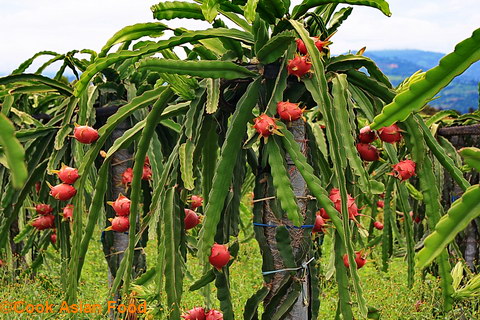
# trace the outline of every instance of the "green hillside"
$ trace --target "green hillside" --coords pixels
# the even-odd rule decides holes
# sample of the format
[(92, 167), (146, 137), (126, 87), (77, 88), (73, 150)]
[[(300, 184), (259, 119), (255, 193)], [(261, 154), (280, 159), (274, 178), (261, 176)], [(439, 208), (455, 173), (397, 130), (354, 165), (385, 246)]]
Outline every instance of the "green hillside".
[[(377, 51), (368, 51), (364, 54), (373, 59), (382, 71), (387, 74), (394, 85), (398, 85), (403, 80), (418, 70), (427, 70), (437, 65), (439, 60), (445, 55), (441, 53), (415, 50), (381, 50)], [(480, 62), (473, 65), (463, 74), (458, 77), (439, 94), (438, 98), (430, 103), (434, 107), (440, 109), (454, 109), (462, 113), (465, 113), (472, 109), (478, 109), (479, 103)]]

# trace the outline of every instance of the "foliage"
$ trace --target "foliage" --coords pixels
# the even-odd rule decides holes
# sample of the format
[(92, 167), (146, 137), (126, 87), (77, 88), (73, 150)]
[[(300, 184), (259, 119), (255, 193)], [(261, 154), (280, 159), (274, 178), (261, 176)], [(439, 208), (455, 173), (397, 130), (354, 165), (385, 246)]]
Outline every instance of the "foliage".
[[(390, 16), (386, 1), (304, 1), (290, 12), (290, 1), (205, 1), (190, 3), (177, 1), (159, 3), (151, 8), (155, 18), (162, 20), (181, 18), (205, 20), (212, 24), (208, 30), (171, 29), (164, 23), (142, 23), (123, 28), (107, 41), (99, 54), (91, 50), (72, 51), (64, 55), (48, 52), (38, 53), (21, 65), (12, 75), (0, 79), (2, 113), (0, 142), (4, 149), (0, 170), (1, 208), (0, 256), (13, 265), (9, 235), (24, 246), (18, 254), (33, 256), (23, 267), (31, 273), (57, 259), (49, 250), (51, 231), (39, 231), (29, 225), (34, 216), (27, 210), (40, 202), (51, 204), (56, 213), (65, 205), (48, 196), (48, 184), (58, 183), (53, 171), (63, 163), (78, 169), (80, 177), (75, 183), (73, 221), (54, 218), (59, 240), (54, 246), (60, 254), (61, 286), (68, 302), (75, 303), (81, 295), (88, 248), (112, 215), (105, 203), (123, 178), (111, 169), (123, 162), (112, 162), (122, 149), (134, 152), (131, 181), (124, 182), (130, 203), (130, 226), (125, 249), (120, 263), (115, 269), (108, 296), (121, 293), (124, 302), (136, 296), (148, 300), (151, 316), (178, 319), (186, 301), (187, 289), (192, 284), (203, 295), (206, 307), (219, 306), (228, 320), (239, 314), (235, 273), (241, 264), (245, 242), (255, 236), (262, 257), (263, 284), (256, 283), (250, 299), (243, 299), (253, 319), (263, 312), (263, 318), (280, 318), (301, 307), (305, 292), (313, 292), (303, 314), (318, 314), (322, 298), (319, 293), (325, 278), (336, 280), (338, 295), (335, 304), (337, 317), (379, 317), (362, 283), (362, 270), (356, 270), (355, 252), (361, 251), (375, 261), (374, 249), (381, 244), (382, 269), (386, 272), (397, 254), (405, 257), (408, 265), (405, 274), (408, 289), (419, 284), (414, 267), (415, 248), (423, 244), (416, 241), (427, 235), (416, 266), (425, 267), (435, 260), (431, 273), (440, 278), (443, 300), (443, 312), (449, 312), (455, 296), (447, 245), (478, 213), (478, 185), (470, 186), (459, 167), (459, 159), (451, 159), (448, 145), (439, 142), (429, 129), (452, 114), (436, 115), (426, 122), (417, 112), (446, 84), (479, 58), (478, 30), (425, 74), (415, 73), (395, 89), (373, 61), (360, 52), (331, 58), (328, 46), (340, 24), (350, 15), (351, 9), (337, 9), (337, 3), (371, 6)], [(364, 162), (356, 149), (358, 131), (370, 123), (373, 130), (396, 122), (402, 130), (403, 139), (394, 145), (377, 139), (370, 144), (382, 149), (382, 161)], [(308, 112), (299, 121), (273, 121), (260, 133), (250, 126), (258, 115), (274, 117), (278, 101), (300, 102)], [(439, 197), (443, 170), (448, 171), (466, 193), (443, 215)], [(24, 73), (33, 60), (44, 55), (54, 55), (50, 62), (64, 60), (53, 80), (38, 74)], [(201, 226), (185, 231), (184, 208), (190, 207), (190, 196), (202, 194), (205, 201), (198, 211), (202, 218)], [(207, 263), (214, 242), (227, 245), (232, 259), (219, 271)], [(75, 125), (90, 125), (98, 129), (99, 139), (87, 146), (69, 138)], [(418, 178), (398, 179), (390, 166), (414, 160)], [(149, 271), (135, 269), (138, 248), (154, 246), (147, 256), (152, 266)], [(312, 235), (311, 228), (323, 208), (327, 231)], [(382, 236), (374, 234), (373, 223), (361, 215), (385, 222)], [(304, 75), (291, 64), (298, 51), (305, 51), (301, 61)], [(78, 79), (70, 83), (62, 77), (68, 66)], [(453, 120), (479, 122), (477, 113)], [(104, 230), (101, 237), (104, 244), (116, 234)], [(385, 205), (377, 207), (377, 201), (385, 190)], [(261, 278), (258, 260), (252, 278)], [(79, 52), (91, 55), (89, 60), (76, 57)], [(429, 223), (416, 222), (419, 216), (426, 216)], [(225, 18), (241, 29), (227, 27)], [(158, 41), (144, 40), (145, 36), (159, 37)], [(212, 283), (217, 299), (212, 303)], [(187, 58), (178, 58), (182, 49)]]

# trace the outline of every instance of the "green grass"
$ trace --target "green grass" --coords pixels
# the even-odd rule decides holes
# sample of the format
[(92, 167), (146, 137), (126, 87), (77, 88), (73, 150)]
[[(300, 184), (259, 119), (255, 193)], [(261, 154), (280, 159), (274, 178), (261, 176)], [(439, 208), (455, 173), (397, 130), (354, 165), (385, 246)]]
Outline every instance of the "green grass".
[[(441, 299), (437, 279), (429, 276), (422, 282), (418, 277), (414, 288), (410, 289), (406, 284), (406, 264), (402, 258), (394, 258), (387, 273), (380, 272), (376, 262), (381, 260), (378, 252), (373, 252), (366, 266), (359, 271), (367, 304), (381, 310), (382, 319), (460, 319), (465, 312), (465, 319), (478, 319), (478, 312), (474, 313), (468, 304), (457, 305), (455, 311), (442, 318), (439, 314)], [(21, 300), (34, 304), (47, 302), (59, 304), (63, 299), (63, 291), (60, 284), (62, 276), (59, 263), (50, 261), (41, 268), (33, 281), (26, 276), (19, 278), (15, 284), (8, 280), (4, 270), (0, 272), (0, 301), (16, 301)], [(237, 319), (243, 319), (243, 307), (250, 296), (262, 286), (261, 265), (260, 253), (256, 241), (241, 244), (239, 254), (230, 271), (234, 311)], [(107, 269), (99, 241), (92, 241), (83, 272), (79, 289), (79, 300), (88, 303), (104, 304), (108, 290)], [(189, 255), (188, 266), (184, 287), (184, 294), (181, 307), (184, 310), (204, 305), (204, 299), (200, 290), (193, 292), (187, 291), (190, 285), (201, 276), (198, 260)], [(322, 289), (320, 298), (321, 302), (319, 319), (334, 319), (337, 297), (337, 291), (334, 279), (327, 280), (322, 277), (321, 282)], [(0, 319), (48, 319), (42, 315), (13, 315), (0, 315)], [(155, 241), (150, 241), (146, 251), (149, 258), (148, 263), (151, 267), (156, 252)], [(325, 275), (329, 254), (329, 242), (325, 241), (325, 256), (319, 261)], [(219, 308), (214, 286), (210, 285), (212, 307)], [(55, 314), (51, 319), (63, 319), (67, 316)], [(50, 248), (50, 253), (57, 254)], [(82, 319), (90, 319), (82, 315)]]

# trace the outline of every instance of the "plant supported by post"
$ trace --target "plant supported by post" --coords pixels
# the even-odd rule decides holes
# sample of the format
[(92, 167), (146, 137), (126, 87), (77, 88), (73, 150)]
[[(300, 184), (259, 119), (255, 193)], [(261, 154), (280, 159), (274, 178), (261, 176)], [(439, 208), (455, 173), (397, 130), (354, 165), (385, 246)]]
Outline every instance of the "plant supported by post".
[[(77, 50), (53, 58), (65, 62), (54, 79), (23, 72), (41, 52), (21, 65), (12, 75), (0, 79), (0, 140), (6, 160), (0, 168), (2, 200), (0, 243), (0, 259), (7, 250), (9, 237), (36, 257), (30, 268), (38, 268), (46, 257), (41, 249), (51, 244), (46, 229), (56, 227), (65, 278), (63, 283), (68, 303), (76, 302), (79, 280), (91, 238), (101, 236), (110, 274), (110, 294), (120, 300), (129, 299), (143, 289), (138, 289), (155, 279), (151, 317), (233, 319), (234, 292), (230, 290), (230, 267), (237, 259), (243, 211), (252, 215), (255, 237), (261, 252), (264, 285), (245, 303), (244, 319), (258, 319), (262, 303), (263, 319), (317, 319), (321, 297), (319, 293), (323, 271), (334, 275), (338, 286), (338, 318), (375, 317), (379, 311), (366, 303), (359, 269), (371, 262), (370, 252), (380, 245), (383, 269), (387, 271), (394, 247), (403, 247), (408, 269), (408, 286), (416, 282), (415, 263), (422, 268), (433, 262), (438, 266), (428, 271), (440, 276), (445, 311), (451, 310), (454, 297), (448, 243), (478, 214), (478, 185), (470, 186), (460, 169), (428, 128), (436, 122), (422, 118), (420, 111), (438, 91), (480, 57), (480, 30), (462, 42), (434, 68), (423, 74), (415, 74), (395, 89), (371, 59), (359, 52), (332, 56), (329, 47), (334, 45), (336, 31), (352, 11), (352, 7), (338, 8), (339, 3), (374, 7), (389, 16), (389, 7), (386, 1), (304, 1), (291, 9), (289, 0), (231, 1), (162, 2), (151, 7), (154, 17), (162, 22), (134, 24), (117, 32), (98, 53), (82, 49), (91, 59), (76, 58)], [(198, 257), (203, 275), (189, 288), (205, 295), (206, 305), (180, 310), (185, 272), (191, 254)], [(466, 192), (444, 215), (440, 202), (440, 177), (445, 169)], [(204, 31), (168, 27), (165, 21), (176, 18), (205, 20), (212, 26)], [(428, 237), (414, 262), (418, 235), (412, 210), (427, 220)], [(152, 236), (157, 240), (155, 264), (146, 269), (142, 248)], [(213, 281), (221, 311), (211, 308), (209, 285)], [(478, 151), (463, 150), (468, 165), (475, 167)], [(70, 83), (61, 77), (66, 67), (71, 68), (77, 79)], [(38, 218), (23, 209), (44, 202)], [(333, 248), (330, 253), (322, 249), (323, 237), (329, 237)], [(51, 218), (43, 212), (51, 208), (64, 214)], [(246, 194), (254, 193), (253, 207), (245, 205)], [(320, 268), (321, 259), (330, 261), (327, 271)], [(64, 163), (57, 177), (53, 173)], [(35, 217), (29, 225), (23, 221)], [(104, 231), (95, 228), (100, 223)]]

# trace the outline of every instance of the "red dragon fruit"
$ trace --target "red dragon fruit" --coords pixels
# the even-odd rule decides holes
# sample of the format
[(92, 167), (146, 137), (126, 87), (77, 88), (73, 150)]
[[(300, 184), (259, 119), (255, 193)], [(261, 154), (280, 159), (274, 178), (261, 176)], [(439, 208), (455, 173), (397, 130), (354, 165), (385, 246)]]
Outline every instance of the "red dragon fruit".
[[(347, 194), (347, 204), (349, 216), (350, 219), (355, 219), (355, 217), (359, 215), (358, 210), (358, 208), (355, 202), (355, 200), (351, 195)], [(330, 192), (329, 199), (333, 202), (335, 207), (337, 211), (341, 212), (341, 201), (340, 190), (336, 188), (332, 188)]]
[(223, 245), (215, 243), (212, 247), (211, 250), (211, 255), (209, 256), (209, 260), (212, 265), (217, 269), (219, 270), (225, 266), (226, 265), (227, 265), (231, 257), (228, 249), (226, 245)]
[(294, 121), (300, 119), (304, 110), (299, 107), (299, 103), (292, 103), (288, 101), (284, 102), (282, 101), (277, 103), (277, 112), (282, 120), (289, 121)]
[[(355, 252), (355, 261), (358, 269), (362, 268), (366, 263), (367, 262), (366, 257), (361, 250), (357, 252)], [(349, 260), (347, 255), (346, 253), (343, 257), (343, 261), (346, 268), (349, 268)]]
[(48, 204), (47, 204), (40, 203), (35, 206), (35, 211), (36, 209), (37, 214), (44, 215), (50, 214), (54, 210), (53, 207)]
[(415, 175), (416, 163), (411, 160), (404, 160), (394, 165), (393, 168), (394, 171), (389, 174), (395, 177), (396, 177), (402, 181), (404, 181)]
[(305, 55), (307, 54), (307, 49), (305, 44), (302, 39), (298, 38), (296, 40), (297, 49), (300, 54)]
[(223, 320), (223, 315), (220, 311), (213, 309), (211, 309), (206, 315), (206, 320)]
[(146, 165), (143, 166), (142, 176), (142, 180), (150, 180), (152, 176), (152, 171), (150, 166)]
[[(128, 168), (122, 173), (121, 180), (121, 184), (127, 187), (130, 185), (133, 179), (133, 168)], [(152, 176), (152, 172), (151, 168), (147, 162), (148, 161), (146, 161), (143, 167), (142, 172), (142, 180), (150, 180)], [(148, 159), (148, 158), (149, 157), (145, 158)]]
[(323, 41), (321, 40), (317, 37), (313, 37), (314, 41), (314, 43), (317, 48), (320, 52), (325, 48), (333, 42), (329, 41)]
[(200, 196), (196, 195), (192, 195), (191, 197), (190, 204), (191, 209), (194, 210), (197, 208), (202, 206), (203, 204), (203, 198)]
[(57, 235), (56, 233), (52, 233), (50, 236), (50, 240), (52, 244), (55, 244), (57, 241)]
[[(313, 40), (315, 45), (320, 52), (330, 44), (333, 42), (327, 41), (323, 41), (318, 38), (320, 37), (312, 37)], [(300, 53), (304, 55), (307, 54), (307, 49), (302, 39), (298, 38), (297, 40), (296, 38), (297, 49)]]
[(48, 214), (46, 215), (40, 216), (31, 222), (31, 225), (38, 230), (43, 230), (51, 228), (54, 228), (55, 226), (54, 220), (55, 218), (52, 214)]
[(127, 168), (122, 174), (121, 184), (125, 186), (125, 187), (131, 184), (133, 177), (133, 169), (131, 168)]
[(186, 320), (206, 320), (206, 316), (204, 308), (200, 307), (197, 307), (185, 312), (181, 317)]
[(185, 230), (188, 230), (193, 228), (199, 224), (200, 222), (200, 218), (195, 211), (188, 209), (184, 209), (185, 215), (184, 222)]
[(370, 144), (362, 143), (358, 143), (356, 146), (357, 150), (360, 154), (360, 158), (365, 161), (376, 161), (380, 158), (380, 154), (377, 148), (374, 146)]
[(312, 231), (313, 233), (320, 232), (324, 232), (326, 224), (326, 223), (321, 214), (317, 214), (316, 216), (314, 225)]
[(379, 136), (381, 140), (388, 143), (392, 143), (399, 142), (402, 138), (401, 131), (399, 127), (395, 124), (392, 125), (387, 127), (380, 128), (378, 131)]
[(60, 179), (63, 183), (69, 184), (73, 184), (79, 178), (78, 171), (77, 169), (65, 165), (64, 164), (60, 170), (53, 170), (52, 172), (57, 174)]
[(74, 131), (74, 135), (75, 139), (81, 143), (86, 144), (90, 144), (96, 141), (99, 137), (97, 130), (89, 126), (80, 126), (76, 125)]
[(376, 229), (381, 230), (384, 228), (383, 222), (382, 224), (380, 221), (375, 221), (373, 225)]
[(73, 211), (74, 207), (73, 204), (66, 204), (68, 205), (63, 208), (63, 218), (66, 220), (72, 220), (73, 218)]
[(107, 204), (111, 205), (118, 216), (128, 216), (130, 213), (130, 203), (131, 203), (130, 199), (125, 196), (121, 194), (119, 194), (117, 198), (114, 202), (107, 202)]
[(362, 143), (370, 143), (376, 140), (377, 138), (377, 137), (374, 131), (371, 130), (369, 126), (365, 126), (367, 127), (362, 128), (358, 136), (358, 140)]
[(267, 137), (276, 132), (276, 131), (278, 127), (276, 124), (274, 119), (265, 114), (261, 114), (260, 116), (254, 119), (254, 129), (263, 137)]
[(419, 215), (416, 215), (412, 212), (414, 211), (411, 211), (409, 212), (410, 216), (414, 222), (418, 224), (421, 223), (422, 219)]
[(70, 199), (76, 195), (76, 189), (72, 186), (68, 184), (63, 183), (52, 187), (50, 187), (50, 195), (54, 197), (54, 198), (58, 200), (65, 201)]
[(301, 77), (307, 74), (312, 72), (311, 69), (312, 65), (311, 63), (306, 56), (301, 56), (297, 55), (293, 59), (289, 60), (287, 66), (287, 70), (289, 75), (294, 75), (300, 80)]
[(37, 194), (39, 194), (41, 189), (41, 184), (38, 180), (35, 184), (35, 189)]
[(117, 216), (114, 218), (110, 218), (109, 221), (111, 222), (111, 226), (105, 229), (107, 231), (112, 230), (118, 232), (125, 232), (129, 230), (130, 225), (129, 218), (126, 216)]
[(316, 214), (321, 216), (324, 220), (326, 220), (330, 219), (329, 215), (328, 214), (324, 208), (320, 208), (319, 212), (318, 210)]

